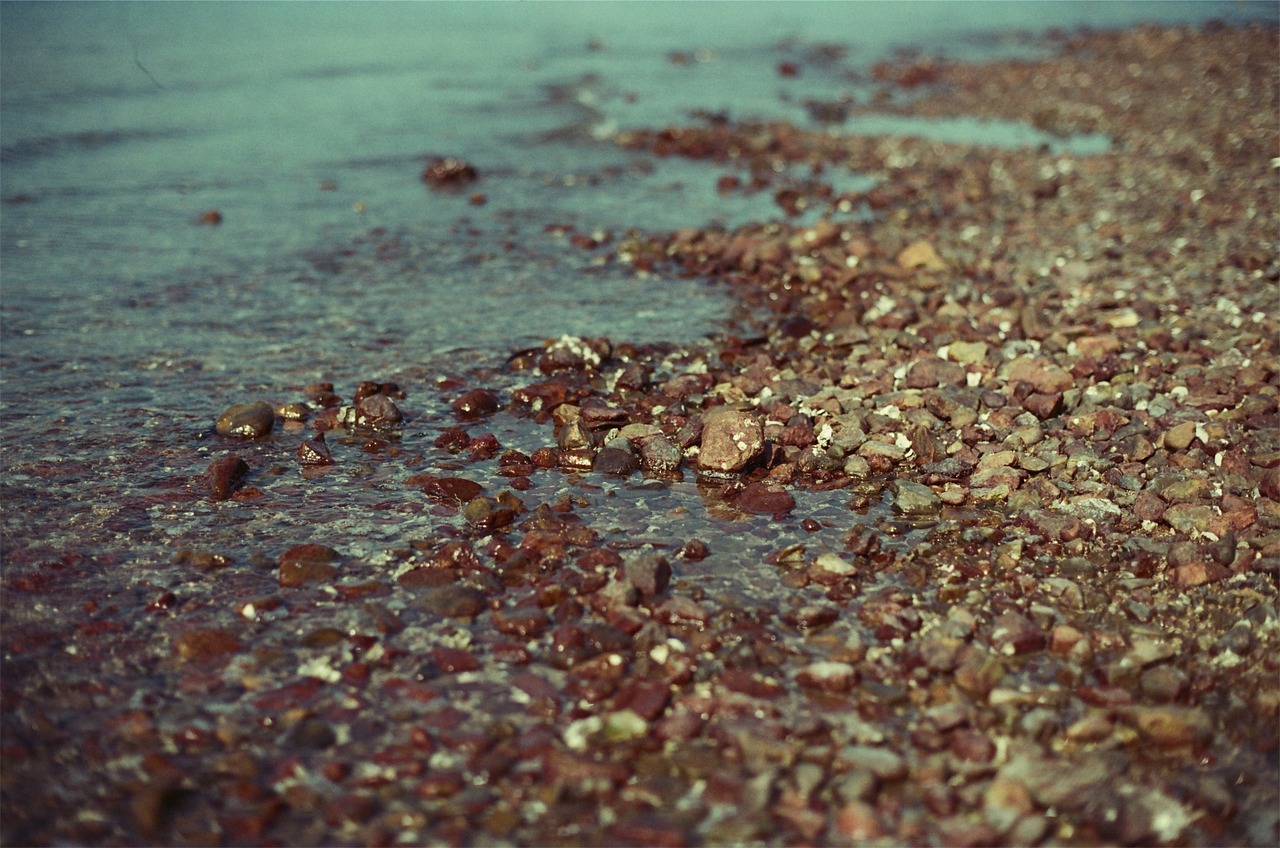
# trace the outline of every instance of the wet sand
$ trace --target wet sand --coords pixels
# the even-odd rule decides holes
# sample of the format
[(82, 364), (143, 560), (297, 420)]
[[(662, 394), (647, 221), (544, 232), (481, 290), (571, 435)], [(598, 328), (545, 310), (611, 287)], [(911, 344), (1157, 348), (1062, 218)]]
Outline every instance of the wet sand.
[[(441, 375), (394, 364), (359, 386), (266, 387), (270, 410), (249, 410), (198, 449), (157, 429), (155, 456), (121, 458), (122, 473), (155, 475), (154, 489), (124, 504), (100, 504), (79, 527), (46, 530), (103, 539), (102, 555), (87, 560), (23, 538), (5, 582), (3, 832), (5, 843), (182, 844), (1275, 844), (1280, 803), (1277, 575), (1280, 562), (1276, 31), (1216, 27), (1147, 29), (1063, 38), (1049, 60), (967, 64), (915, 59), (877, 65), (875, 113), (1020, 119), (1050, 133), (1106, 133), (1114, 148), (1096, 155), (851, 135), (866, 105), (813, 104), (842, 120), (829, 132), (727, 122), (619, 133), (619, 145), (704, 161), (726, 192), (768, 192), (783, 210), (829, 209), (816, 223), (640, 235), (565, 232), (565, 247), (643, 273), (681, 271), (732, 293), (744, 306), (740, 322), (715, 344), (653, 345), (570, 337), (514, 354), (504, 368)], [(115, 533), (143, 519), (173, 539), (167, 557), (132, 569), (122, 590), (102, 575), (129, 557)], [(882, 178), (866, 193), (837, 189), (849, 169)], [(73, 471), (51, 463), (22, 471), (52, 487)]]

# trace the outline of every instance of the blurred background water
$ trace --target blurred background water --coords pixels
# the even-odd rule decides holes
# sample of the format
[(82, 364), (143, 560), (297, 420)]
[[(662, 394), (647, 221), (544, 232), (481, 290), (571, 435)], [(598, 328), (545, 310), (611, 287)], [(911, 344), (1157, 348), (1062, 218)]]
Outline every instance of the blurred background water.
[[(958, 58), (1032, 54), (1044, 29), (1275, 17), (1274, 3), (1108, 3), (2, 3), (0, 7), (0, 443), (6, 468), (46, 455), (99, 457), (137, 439), (139, 417), (183, 423), (173, 438), (204, 437), (215, 412), (251, 391), (285, 399), (310, 380), (347, 381), (495, 361), (512, 349), (564, 334), (607, 335), (618, 341), (689, 341), (716, 330), (731, 309), (726, 297), (691, 280), (635, 277), (569, 245), (562, 232), (653, 230), (782, 217), (768, 194), (719, 196), (712, 167), (623, 151), (602, 139), (618, 128), (688, 123), (694, 110), (814, 124), (804, 101), (867, 98), (869, 65), (899, 48)], [(1012, 144), (1063, 143), (1023, 126), (901, 123), (886, 119), (863, 128)], [(465, 156), (482, 179), (458, 193), (431, 191), (420, 181), (424, 156)], [(219, 226), (197, 224), (200, 214), (217, 209)], [(781, 61), (801, 68), (794, 78), (778, 74)], [(487, 204), (468, 203), (471, 192), (484, 192)]]
[[(370, 335), (403, 340), (398, 354), (423, 356), (460, 347), (491, 349), (563, 332), (684, 340), (710, 330), (726, 305), (687, 282), (638, 284), (631, 278), (583, 270), (583, 257), (542, 234), (547, 224), (658, 230), (779, 215), (767, 197), (727, 198), (713, 192), (715, 173), (677, 162), (651, 162), (592, 140), (614, 128), (686, 122), (695, 109), (810, 123), (803, 101), (865, 95), (857, 69), (899, 47), (966, 58), (1030, 51), (1024, 33), (1061, 28), (1265, 16), (1273, 6), (1232, 3), (942, 3), (644, 3), (6, 3), (0, 6), (0, 137), (5, 395), (24, 392), (20, 357), (192, 357), (231, 369), (250, 347), (296, 356), (312, 330), (326, 330), (343, 349)], [(317, 283), (305, 255), (340, 250), (375, 226), (411, 241), (416, 260)], [(419, 180), (423, 155), (461, 155), (480, 168), (487, 206), (428, 191)], [(478, 258), (482, 240), (517, 242), (519, 255)], [(1040, 141), (1034, 130), (1004, 128), (1012, 143)], [(786, 59), (804, 67), (798, 78), (783, 79), (775, 68)], [(224, 216), (218, 227), (193, 223), (210, 208)]]

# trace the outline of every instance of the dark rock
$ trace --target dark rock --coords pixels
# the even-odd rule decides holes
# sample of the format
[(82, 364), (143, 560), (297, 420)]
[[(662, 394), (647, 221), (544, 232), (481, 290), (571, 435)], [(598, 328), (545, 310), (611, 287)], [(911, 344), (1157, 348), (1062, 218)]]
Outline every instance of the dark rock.
[(667, 587), (672, 576), (672, 569), (666, 557), (656, 552), (650, 552), (635, 556), (627, 561), (624, 566), (624, 574), (627, 580), (644, 595), (651, 597), (662, 593)]
[(247, 463), (238, 456), (230, 456), (221, 458), (212, 462), (209, 467), (207, 473), (211, 494), (214, 500), (225, 500), (234, 492), (250, 469)]
[(462, 420), (475, 420), (492, 414), (500, 408), (500, 398), (495, 392), (484, 388), (476, 388), (466, 392), (453, 401), (451, 405), (456, 417)]
[(215, 424), (215, 432), (221, 435), (255, 439), (260, 438), (270, 433), (274, 425), (275, 415), (271, 406), (263, 402), (231, 406), (220, 415)]
[(356, 423), (361, 426), (365, 426), (377, 429), (393, 427), (401, 423), (403, 419), (402, 413), (393, 401), (388, 396), (381, 394), (374, 394), (363, 399), (356, 405)]
[(446, 617), (461, 618), (472, 618), (488, 608), (488, 600), (484, 593), (472, 587), (452, 583), (447, 585), (431, 587), (420, 593), (419, 597), (423, 606), (433, 614)]
[(664, 436), (656, 436), (647, 440), (641, 448), (641, 462), (646, 471), (657, 476), (663, 476), (675, 473), (679, 468), (682, 458), (682, 454), (679, 448)]
[(639, 469), (639, 461), (636, 457), (629, 441), (623, 438), (615, 438), (603, 447), (595, 458), (593, 468), (598, 473), (627, 476)]
[(279, 581), (281, 586), (296, 587), (309, 583), (330, 581), (336, 576), (341, 556), (335, 549), (319, 544), (302, 544), (289, 549), (281, 556), (279, 564)]
[(477, 170), (470, 164), (462, 159), (454, 157), (440, 157), (432, 160), (427, 164), (422, 175), (422, 181), (434, 187), (449, 187), (473, 183), (479, 176)]
[(332, 454), (324, 439), (324, 434), (322, 433), (311, 439), (304, 440), (300, 445), (297, 451), (299, 462), (304, 465), (315, 466), (323, 466), (333, 464)]
[(771, 481), (759, 481), (748, 484), (734, 500), (734, 505), (742, 511), (754, 514), (778, 516), (782, 516), (794, 509), (796, 503), (794, 497), (779, 484)]

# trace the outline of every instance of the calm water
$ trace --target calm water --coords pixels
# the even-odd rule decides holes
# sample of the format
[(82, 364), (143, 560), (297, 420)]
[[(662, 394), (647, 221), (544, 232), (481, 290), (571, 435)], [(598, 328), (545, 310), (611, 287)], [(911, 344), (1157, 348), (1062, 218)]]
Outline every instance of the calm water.
[[(220, 408), (251, 395), (291, 401), (304, 383), (327, 378), (348, 394), (355, 380), (431, 374), (497, 362), (509, 350), (563, 334), (606, 335), (618, 341), (691, 341), (721, 328), (731, 304), (696, 281), (638, 277), (569, 245), (556, 228), (613, 234), (779, 217), (769, 197), (721, 197), (714, 190), (716, 169), (619, 151), (601, 139), (616, 128), (685, 122), (692, 109), (810, 123), (804, 101), (867, 96), (858, 72), (897, 48), (914, 48), (961, 58), (1032, 53), (1028, 34), (1049, 28), (1274, 16), (1270, 3), (612, 4), (399, 3), (391, 4), (0, 3), (0, 178), (0, 295), (0, 434), (7, 498), (32, 505), (5, 520), (9, 552), (59, 527), (66, 547), (84, 543), (69, 518), (86, 512), (86, 492), (107, 503), (147, 483), (137, 469), (121, 471), (120, 458), (171, 449), (153, 475), (198, 473), (208, 461), (209, 424)], [(886, 122), (869, 128), (1013, 144), (1064, 143), (1023, 126)], [(464, 155), (483, 177), (461, 193), (433, 192), (419, 181), (424, 155)], [(211, 208), (224, 216), (220, 227), (195, 223)], [(782, 60), (801, 66), (798, 78), (779, 76)], [(62, 469), (37, 483), (45, 461)], [(486, 205), (469, 204), (471, 191), (484, 192)], [(1097, 150), (1105, 138), (1072, 141)]]

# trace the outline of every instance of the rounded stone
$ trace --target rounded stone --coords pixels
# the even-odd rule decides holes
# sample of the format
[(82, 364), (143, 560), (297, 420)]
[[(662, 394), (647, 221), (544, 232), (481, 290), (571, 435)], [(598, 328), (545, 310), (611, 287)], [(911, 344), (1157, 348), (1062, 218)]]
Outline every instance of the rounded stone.
[(275, 414), (271, 406), (262, 401), (248, 404), (235, 405), (228, 408), (219, 416), (215, 424), (215, 432), (220, 435), (247, 438), (260, 438), (270, 433), (274, 426)]

